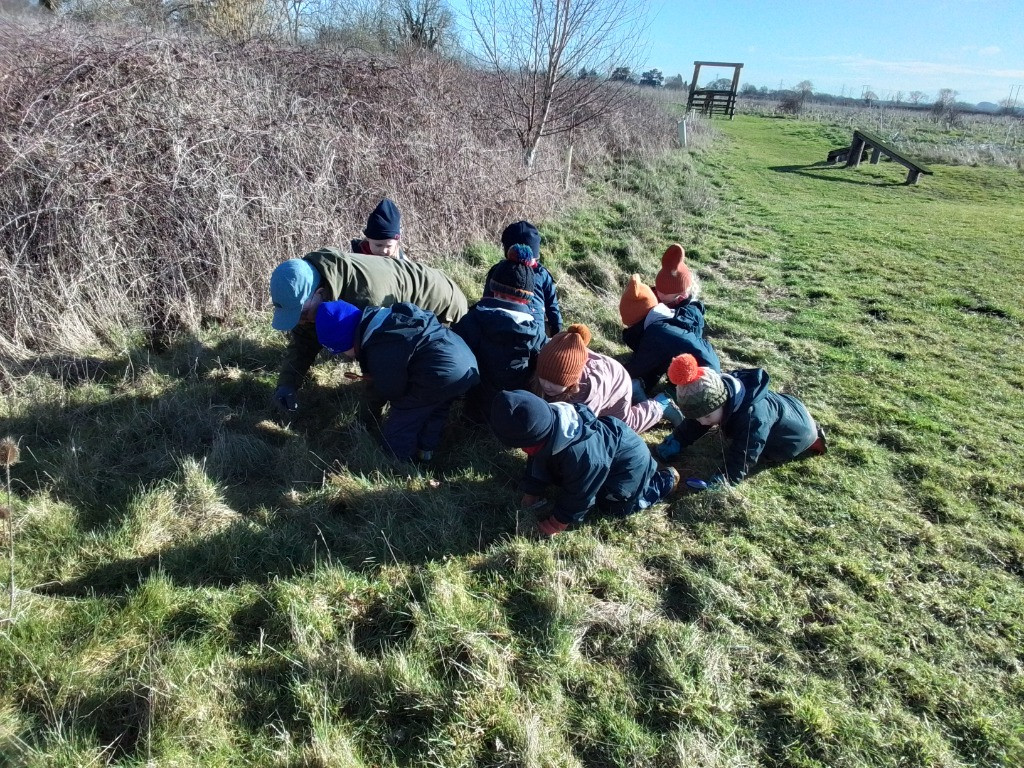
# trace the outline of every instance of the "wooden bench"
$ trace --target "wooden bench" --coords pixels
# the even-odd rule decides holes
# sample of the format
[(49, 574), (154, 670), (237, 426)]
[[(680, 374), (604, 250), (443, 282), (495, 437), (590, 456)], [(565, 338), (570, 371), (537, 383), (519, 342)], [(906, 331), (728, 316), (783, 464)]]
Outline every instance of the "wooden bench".
[[(845, 161), (847, 158), (850, 150), (850, 146), (843, 146), (830, 151), (827, 156), (827, 163), (832, 164)], [(866, 145), (862, 152), (861, 160), (867, 159), (869, 149)]]
[(893, 161), (899, 163), (908, 169), (906, 184), (916, 184), (922, 174), (932, 175), (932, 170), (922, 163), (913, 160), (904, 155), (877, 136), (866, 131), (854, 130), (853, 137), (847, 156), (846, 167), (858, 167), (866, 150), (870, 148), (872, 152), (870, 160), (871, 164), (877, 164), (882, 154)]

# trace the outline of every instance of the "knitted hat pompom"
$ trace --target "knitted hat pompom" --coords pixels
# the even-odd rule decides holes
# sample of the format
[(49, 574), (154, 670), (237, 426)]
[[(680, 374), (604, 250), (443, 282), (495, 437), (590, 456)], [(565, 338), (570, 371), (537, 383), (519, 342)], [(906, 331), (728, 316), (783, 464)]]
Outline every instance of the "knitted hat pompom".
[(589, 346), (592, 336), (592, 335), (588, 327), (584, 324), (580, 323), (572, 324), (566, 329), (566, 333), (574, 333), (580, 336), (584, 346)]
[(672, 359), (668, 371), (669, 380), (676, 385), (687, 385), (699, 379), (701, 375), (701, 369), (695, 357), (692, 354), (686, 353), (677, 356)]
[(519, 262), (528, 265), (532, 264), (536, 259), (534, 252), (530, 246), (522, 244), (514, 244), (508, 248), (506, 255), (506, 259)]

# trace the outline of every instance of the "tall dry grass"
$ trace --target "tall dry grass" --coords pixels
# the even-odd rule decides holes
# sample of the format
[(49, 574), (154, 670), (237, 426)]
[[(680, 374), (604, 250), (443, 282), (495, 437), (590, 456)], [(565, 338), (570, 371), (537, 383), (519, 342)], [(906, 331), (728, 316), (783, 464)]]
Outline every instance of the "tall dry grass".
[[(495, 238), (505, 224), (519, 217), (544, 217), (563, 201), (565, 147), (551, 141), (528, 178), (514, 136), (490, 102), (487, 77), (444, 58), (420, 55), (385, 58), (317, 49), (217, 42), (58, 25), (46, 27), (0, 21), (0, 352), (8, 362), (43, 353), (123, 344), (143, 329), (157, 345), (174, 331), (194, 328), (205, 320), (229, 321), (266, 305), (266, 279), (274, 263), (326, 244), (344, 244), (361, 230), (367, 213), (382, 196), (393, 196), (402, 208), (407, 248), (418, 260), (459, 252), (472, 240)], [(658, 151), (675, 139), (673, 122), (638, 95), (576, 134), (573, 164), (578, 174), (607, 156)]]

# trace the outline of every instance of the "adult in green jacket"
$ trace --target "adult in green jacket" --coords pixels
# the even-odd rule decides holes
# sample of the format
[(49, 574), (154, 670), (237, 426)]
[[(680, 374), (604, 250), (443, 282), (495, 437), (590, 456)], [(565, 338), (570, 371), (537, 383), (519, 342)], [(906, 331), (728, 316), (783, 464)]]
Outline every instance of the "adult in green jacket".
[(274, 307), (273, 328), (291, 333), (273, 402), (283, 410), (294, 411), (298, 406), (296, 393), (322, 346), (317, 340), (314, 323), (316, 310), (321, 302), (343, 300), (360, 308), (368, 306), (389, 306), (398, 302), (407, 302), (434, 313), (442, 323), (451, 324), (467, 313), (467, 299), (457, 285), (441, 271), (417, 262), (396, 260), (372, 255), (343, 253), (333, 248), (323, 248), (307, 254), (301, 259), (289, 259), (276, 267), (270, 278), (270, 292)]

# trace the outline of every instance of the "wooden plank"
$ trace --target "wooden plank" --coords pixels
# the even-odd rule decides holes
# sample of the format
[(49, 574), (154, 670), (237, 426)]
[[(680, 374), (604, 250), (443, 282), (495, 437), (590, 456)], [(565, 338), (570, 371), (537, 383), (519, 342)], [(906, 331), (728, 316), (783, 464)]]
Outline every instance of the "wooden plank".
[(872, 153), (870, 160), (870, 164), (878, 164), (880, 157), (881, 153), (881, 149), (879, 147), (875, 146)]
[(855, 137), (859, 137), (864, 141), (888, 156), (895, 161), (901, 163), (906, 167), (918, 170), (922, 173), (931, 175), (933, 172), (924, 164), (913, 160), (889, 145), (881, 138), (869, 132), (857, 129), (853, 132)]
[(717, 67), (730, 67), (741, 68), (745, 65), (741, 63), (713, 62), (705, 61), (695, 61), (694, 65)]
[(855, 130), (847, 160), (846, 167), (858, 167), (861, 160), (861, 156), (865, 146), (865, 141)]

